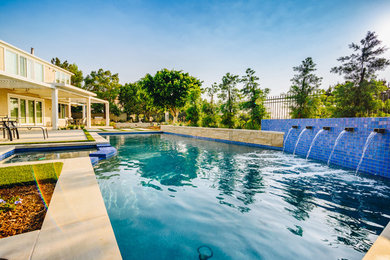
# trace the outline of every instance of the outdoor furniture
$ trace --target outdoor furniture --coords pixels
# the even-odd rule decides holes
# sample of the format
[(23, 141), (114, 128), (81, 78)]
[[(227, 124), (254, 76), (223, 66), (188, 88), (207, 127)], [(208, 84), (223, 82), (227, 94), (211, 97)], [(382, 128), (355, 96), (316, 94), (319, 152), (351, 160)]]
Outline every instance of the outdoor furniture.
[(9, 140), (12, 141), (15, 136), (18, 140), (19, 138), (19, 134), (17, 129), (14, 123), (17, 121), (6, 117), (2, 117), (1, 120), (2, 127), (1, 128), (3, 131), (3, 138), (5, 138), (5, 133), (9, 134), (8, 135)]
[(12, 141), (15, 136), (18, 140), (20, 138), (19, 135), (18, 129), (22, 128), (26, 128), (29, 130), (30, 130), (34, 128), (38, 128), (42, 130), (43, 135), (44, 139), (48, 138), (48, 132), (46, 127), (40, 126), (17, 126), (17, 120), (11, 119), (7, 117), (2, 117), (1, 120), (3, 132), (3, 136), (5, 139), (5, 132), (7, 132), (10, 141)]

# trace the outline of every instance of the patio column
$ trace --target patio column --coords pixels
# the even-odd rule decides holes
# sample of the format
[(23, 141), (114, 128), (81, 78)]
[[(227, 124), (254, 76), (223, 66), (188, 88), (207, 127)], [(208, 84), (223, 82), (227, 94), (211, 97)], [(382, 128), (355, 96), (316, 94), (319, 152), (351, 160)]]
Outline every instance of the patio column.
[(69, 118), (72, 117), (71, 110), (71, 104), (69, 101), (68, 106), (68, 116)]
[(110, 122), (110, 118), (109, 107), (109, 102), (106, 102), (105, 104), (105, 108), (106, 116), (105, 114), (106, 118), (106, 126), (109, 126)]
[(52, 105), (52, 128), (53, 130), (57, 130), (58, 128), (58, 89), (55, 87), (56, 88), (52, 89), (52, 101), (51, 99)]
[(89, 96), (87, 99), (87, 106), (86, 104), (87, 108), (86, 106), (87, 110), (86, 108), (87, 112), (86, 119), (87, 124), (87, 128), (91, 128), (91, 99)]
[(82, 105), (82, 119), (84, 120), (86, 117), (86, 105)]

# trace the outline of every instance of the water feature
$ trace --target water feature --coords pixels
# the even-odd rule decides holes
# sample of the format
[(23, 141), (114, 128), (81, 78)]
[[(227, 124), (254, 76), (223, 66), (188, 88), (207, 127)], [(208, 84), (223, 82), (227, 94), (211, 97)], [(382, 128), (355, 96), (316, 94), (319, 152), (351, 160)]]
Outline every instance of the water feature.
[(300, 139), (302, 135), (307, 129), (308, 128), (304, 128), (299, 135), (296, 143), (295, 146), (293, 153), (293, 155), (295, 155), (296, 149), (298, 145)]
[(328, 167), (324, 164), (278, 151), (215, 142), (164, 134), (154, 135), (110, 136), (110, 144), (118, 149), (118, 156), (100, 162), (95, 171), (105, 204), (123, 259), (197, 259), (214, 255), (209, 260), (252, 259), (361, 259), (383, 229), (390, 220), (390, 180), (364, 174), (357, 176), (354, 171)]
[(339, 137), (337, 137), (332, 150), (327, 162), (327, 165), (331, 164), (330, 163), (330, 161), (332, 157), (336, 147), (337, 147), (337, 145), (342, 136), (347, 132), (347, 130), (343, 130), (338, 136)]
[(319, 130), (313, 139), (311, 143), (310, 147), (306, 156), (306, 158), (307, 160), (309, 156), (313, 146), (317, 138), (324, 130), (325, 129), (320, 129), (322, 130)]
[(367, 137), (360, 160), (356, 169), (356, 172), (357, 174), (359, 170), (362, 162), (363, 162), (364, 157), (366, 153), (367, 149), (371, 143), (372, 139), (376, 136), (377, 132), (373, 131), (373, 133), (372, 131), (368, 137)]
[(291, 132), (293, 129), (294, 128), (290, 128), (288, 132), (285, 140), (283, 146), (283, 153), (285, 151), (285, 147), (289, 136)]

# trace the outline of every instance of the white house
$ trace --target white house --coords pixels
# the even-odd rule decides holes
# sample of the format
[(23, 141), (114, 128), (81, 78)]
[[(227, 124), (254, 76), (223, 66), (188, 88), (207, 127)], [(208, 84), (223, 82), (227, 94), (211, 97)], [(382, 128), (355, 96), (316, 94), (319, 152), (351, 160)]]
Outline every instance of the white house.
[(83, 115), (87, 128), (91, 127), (92, 116), (91, 113), (91, 103), (105, 103), (105, 117), (106, 125), (109, 126), (109, 105), (108, 101), (96, 98), (96, 94), (71, 85), (70, 80), (72, 73), (35, 56), (32, 49), (31, 53), (26, 52), (0, 40), (0, 117), (6, 117), (17, 119), (20, 125), (35, 125), (51, 127), (53, 130), (66, 125), (66, 119), (71, 117), (71, 106), (83, 106)]

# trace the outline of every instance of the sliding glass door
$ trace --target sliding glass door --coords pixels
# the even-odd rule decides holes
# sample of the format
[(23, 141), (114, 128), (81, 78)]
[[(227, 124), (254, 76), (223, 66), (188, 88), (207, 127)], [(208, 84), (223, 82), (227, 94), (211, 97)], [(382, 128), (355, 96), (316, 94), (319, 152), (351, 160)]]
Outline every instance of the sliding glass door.
[(22, 124), (31, 125), (43, 125), (43, 101), (39, 99), (33, 98), (13, 95), (9, 97), (9, 116), (13, 119), (17, 119), (18, 123)]

